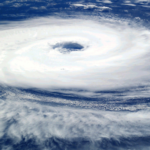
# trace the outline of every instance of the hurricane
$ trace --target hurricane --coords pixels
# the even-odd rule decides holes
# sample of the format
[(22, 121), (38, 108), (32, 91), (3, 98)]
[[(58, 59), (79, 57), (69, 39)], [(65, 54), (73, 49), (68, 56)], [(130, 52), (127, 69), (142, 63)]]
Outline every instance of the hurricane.
[(123, 150), (127, 149), (146, 150), (150, 149), (150, 70), (150, 36), (149, 21), (148, 17), (149, 13), (149, 1), (140, 0), (132, 1), (76, 1), (50, 1), (48, 0), (44, 2), (36, 0), (32, 2), (28, 0), (16, 1), (1, 1), (0, 6), (1, 14), (0, 19), (0, 149), (5, 150), (91, 150)]

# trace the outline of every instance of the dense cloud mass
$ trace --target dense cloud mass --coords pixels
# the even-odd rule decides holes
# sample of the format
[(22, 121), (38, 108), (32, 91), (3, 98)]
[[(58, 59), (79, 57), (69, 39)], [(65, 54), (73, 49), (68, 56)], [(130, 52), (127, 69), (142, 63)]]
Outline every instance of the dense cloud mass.
[[(149, 93), (150, 89), (150, 72), (149, 68), (150, 52), (150, 30), (148, 27), (148, 19), (144, 19), (148, 13), (149, 7), (149, 2), (140, 0), (115, 2), (108, 0), (88, 2), (69, 2), (35, 1), (34, 6), (32, 2), (26, 0), (15, 1), (0, 2), (1, 10), (7, 7), (10, 10), (17, 7), (16, 19), (5, 10), (1, 16), (0, 27), (0, 149), (5, 150), (18, 150), (22, 149), (43, 150), (73, 150), (77, 149), (96, 150), (104, 149), (113, 150), (134, 149), (141, 150), (146, 150), (150, 148), (150, 123), (149, 119), (150, 113), (150, 97)], [(138, 8), (146, 8), (142, 19), (142, 9), (139, 9), (139, 14), (134, 15)], [(52, 7), (51, 14), (44, 12), (47, 11)], [(45, 16), (37, 14), (37, 12), (45, 13)], [(118, 6), (118, 14), (114, 11)], [(28, 12), (32, 14), (28, 17)], [(61, 14), (57, 13), (61, 10)]]
[[(147, 28), (132, 26), (128, 25), (129, 21), (121, 21), (110, 19), (100, 19), (97, 21), (93, 20), (75, 19), (61, 19), (47, 18), (45, 19), (38, 19), (26, 21), (20, 25), (16, 22), (13, 24), (8, 24), (9, 30), (2, 30), (1, 33), (1, 69), (0, 76), (1, 83), (19, 87), (36, 87), (49, 90), (52, 89), (67, 89), (74, 88), (95, 91), (115, 89), (128, 87), (149, 86), (149, 64), (145, 62), (149, 61), (149, 44), (150, 32)], [(8, 27), (5, 26), (4, 29)]]

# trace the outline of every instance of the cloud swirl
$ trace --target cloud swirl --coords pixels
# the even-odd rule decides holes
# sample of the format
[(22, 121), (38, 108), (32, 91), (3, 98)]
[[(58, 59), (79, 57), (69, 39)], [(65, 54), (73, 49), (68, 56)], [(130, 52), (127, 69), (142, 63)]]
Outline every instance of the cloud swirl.
[[(149, 108), (150, 71), (149, 66), (150, 54), (150, 30), (142, 25), (140, 26), (130, 20), (123, 20), (115, 18), (89, 17), (82, 16), (78, 17), (65, 19), (52, 17), (32, 19), (17, 22), (6, 22), (0, 25), (0, 39), (1, 43), (0, 50), (0, 82), (1, 86), (0, 113), (0, 139), (8, 139), (13, 143), (7, 146), (7, 141), (4, 140), (1, 149), (6, 149), (6, 144), (8, 149), (13, 149), (12, 146), (16, 145), (20, 142), (34, 139), (36, 144), (40, 146), (40, 149), (49, 149), (45, 142), (49, 139), (53, 148), (57, 145), (56, 143), (62, 144), (62, 140), (69, 142), (75, 141), (80, 143), (85, 139), (92, 144), (91, 149), (100, 149), (103, 141), (110, 144), (107, 149), (114, 149), (112, 140), (118, 143), (120, 150), (125, 148), (119, 145), (124, 138), (124, 145), (129, 145), (129, 139), (134, 142), (135, 139), (141, 139), (150, 135), (149, 124), (150, 124), (149, 117), (150, 113)], [(87, 149), (88, 145), (80, 145), (78, 149)], [(133, 147), (139, 149), (137, 141)], [(148, 145), (145, 140), (141, 145)], [(148, 99), (135, 99), (143, 97)]]

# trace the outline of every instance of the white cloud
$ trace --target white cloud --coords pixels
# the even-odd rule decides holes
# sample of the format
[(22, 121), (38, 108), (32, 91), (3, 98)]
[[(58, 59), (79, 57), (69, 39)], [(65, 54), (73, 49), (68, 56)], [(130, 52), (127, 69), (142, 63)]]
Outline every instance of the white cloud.
[(136, 3), (143, 3), (141, 2), (149, 3), (150, 1), (148, 0), (135, 0)]
[(14, 7), (18, 8), (16, 7), (20, 7), (24, 4), (19, 3), (15, 3), (11, 6)]
[(84, 9), (93, 8), (97, 8), (97, 6), (92, 4), (85, 4), (87, 5), (81, 4), (72, 4), (73, 6), (78, 7), (84, 7)]
[[(38, 141), (42, 142), (51, 137), (56, 137), (65, 139), (82, 138), (86, 138), (90, 140), (97, 140), (101, 141), (104, 138), (110, 139), (111, 138), (118, 140), (123, 137), (124, 138), (140, 137), (145, 136), (149, 136), (150, 132), (149, 125), (150, 124), (149, 117), (150, 113), (149, 110), (134, 112), (119, 112), (99, 111), (79, 109), (59, 107), (53, 107), (27, 101), (11, 99), (6, 101), (0, 100), (0, 115), (1, 113), (0, 122), (0, 128), (1, 138), (4, 134), (12, 139), (16, 143), (20, 142), (23, 136), (27, 140), (31, 138), (35, 138)], [(9, 121), (9, 126), (10, 127), (6, 126)], [(7, 131), (5, 128), (7, 127)]]
[(72, 4), (73, 6), (78, 7), (83, 7), (84, 9), (95, 8), (99, 9), (101, 11), (108, 9), (112, 9), (111, 8), (104, 6), (98, 6), (94, 5), (90, 4), (92, 5), (85, 4), (87, 5), (81, 4)]
[[(9, 24), (4, 27), (2, 25), (0, 37), (2, 42), (1, 47), (1, 58), (0, 82), (9, 85), (27, 87), (34, 87), (46, 89), (75, 88), (83, 89), (92, 91), (99, 90), (105, 90), (114, 89), (122, 87), (122, 88), (143, 85), (149, 86), (149, 70), (147, 69), (149, 65), (147, 62), (149, 58), (149, 45), (150, 31), (147, 29), (127, 26), (128, 22), (115, 21), (112, 19), (111, 21), (106, 19), (97, 21), (74, 19), (67, 20), (47, 18), (47, 19), (28, 20), (30, 21)], [(66, 43), (64, 42), (77, 43), (85, 48), (81, 51), (76, 51), (65, 54), (61, 53), (59, 49), (53, 49), (53, 46), (58, 43)]]
[(109, 0), (96, 0), (96, 2), (101, 2), (111, 4), (113, 2)]
[(112, 1), (108, 0), (103, 0), (103, 3), (112, 3)]

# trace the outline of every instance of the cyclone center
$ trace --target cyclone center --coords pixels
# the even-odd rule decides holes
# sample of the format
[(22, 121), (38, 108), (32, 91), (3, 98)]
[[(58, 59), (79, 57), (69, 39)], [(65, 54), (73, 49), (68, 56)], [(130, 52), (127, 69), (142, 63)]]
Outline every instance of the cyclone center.
[(81, 45), (77, 43), (71, 42), (67, 42), (63, 43), (58, 43), (53, 46), (53, 49), (56, 49), (62, 53), (69, 53), (73, 51), (79, 51), (83, 50), (84, 47)]

